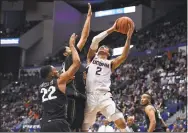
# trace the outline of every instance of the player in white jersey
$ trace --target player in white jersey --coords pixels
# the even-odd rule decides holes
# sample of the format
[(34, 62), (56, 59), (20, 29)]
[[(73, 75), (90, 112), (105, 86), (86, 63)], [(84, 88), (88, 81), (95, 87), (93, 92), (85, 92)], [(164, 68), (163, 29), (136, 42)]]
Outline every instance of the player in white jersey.
[(112, 99), (112, 96), (110, 92), (111, 78), (111, 74), (118, 66), (124, 62), (128, 55), (128, 54), (130, 47), (130, 41), (134, 30), (134, 26), (129, 26), (129, 30), (127, 34), (127, 38), (123, 51), (122, 55), (119, 56), (112, 60), (107, 59), (111, 56), (111, 54), (110, 49), (106, 46), (101, 46), (98, 51), (97, 51), (100, 40), (101, 41), (110, 34), (115, 31), (116, 31), (116, 22), (112, 27), (105, 31), (94, 37), (87, 56), (87, 61), (88, 67), (86, 81), (86, 87), (87, 99), (85, 111), (85, 115), (84, 122), (82, 127), (82, 131), (86, 132), (88, 131), (90, 126), (94, 124), (96, 117), (97, 112), (101, 112), (109, 121), (114, 121), (114, 122), (119, 129), (124, 133), (126, 125), (125, 120), (123, 115), (118, 109), (117, 111), (115, 103)]

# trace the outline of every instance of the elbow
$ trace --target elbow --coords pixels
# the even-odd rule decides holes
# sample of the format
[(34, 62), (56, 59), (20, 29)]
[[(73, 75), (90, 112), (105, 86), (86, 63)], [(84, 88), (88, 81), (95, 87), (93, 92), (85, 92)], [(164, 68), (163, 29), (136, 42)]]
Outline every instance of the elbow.
[(153, 132), (155, 129), (156, 125), (156, 121), (150, 121), (150, 125), (148, 131), (149, 132)]
[(80, 67), (81, 63), (80, 59), (77, 63), (77, 66)]
[(75, 60), (72, 65), (73, 69), (75, 72), (79, 69), (81, 64), (80, 60)]
[(80, 67), (81, 63), (80, 59), (78, 59), (74, 61), (75, 67)]
[(151, 121), (152, 128), (153, 126), (155, 129), (156, 125), (156, 121), (154, 120), (155, 121)]
[(127, 51), (123, 54), (123, 58), (126, 59), (128, 57), (129, 53), (129, 51)]
[(127, 54), (123, 54), (125, 55), (121, 55), (121, 60), (124, 61), (127, 59)]
[(98, 41), (99, 39), (99, 37), (95, 36), (92, 40), (92, 42), (96, 43), (100, 42)]

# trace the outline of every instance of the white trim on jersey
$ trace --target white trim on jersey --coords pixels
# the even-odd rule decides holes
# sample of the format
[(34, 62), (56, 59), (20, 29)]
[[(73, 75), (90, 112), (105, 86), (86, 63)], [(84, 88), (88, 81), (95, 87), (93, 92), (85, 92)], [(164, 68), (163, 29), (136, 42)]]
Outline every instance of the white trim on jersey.
[(65, 72), (65, 61), (64, 63), (63, 61), (62, 66), (61, 72)]

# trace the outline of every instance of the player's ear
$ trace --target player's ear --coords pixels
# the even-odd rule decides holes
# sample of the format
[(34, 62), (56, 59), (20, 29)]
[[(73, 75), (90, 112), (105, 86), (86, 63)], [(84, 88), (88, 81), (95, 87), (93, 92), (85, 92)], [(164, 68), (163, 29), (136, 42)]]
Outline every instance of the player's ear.
[(109, 48), (109, 54), (108, 59), (111, 59), (112, 55), (112, 50), (113, 49)]

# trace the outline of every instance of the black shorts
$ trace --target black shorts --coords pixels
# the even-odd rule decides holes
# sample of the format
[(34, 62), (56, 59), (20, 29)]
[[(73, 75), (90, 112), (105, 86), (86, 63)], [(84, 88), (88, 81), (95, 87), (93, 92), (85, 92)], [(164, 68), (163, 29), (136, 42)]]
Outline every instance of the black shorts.
[(77, 129), (81, 129), (84, 119), (84, 115), (85, 105), (85, 100), (81, 99), (76, 99), (75, 102), (76, 100), (75, 105), (75, 117), (73, 123), (71, 125), (71, 129), (73, 130)]
[(71, 126), (75, 118), (76, 112), (76, 103), (75, 99), (72, 98), (68, 98), (68, 102), (67, 113), (67, 121), (68, 121)]
[(70, 126), (66, 120), (51, 120), (50, 122), (46, 122), (41, 124), (41, 132), (71, 132), (70, 127)]

